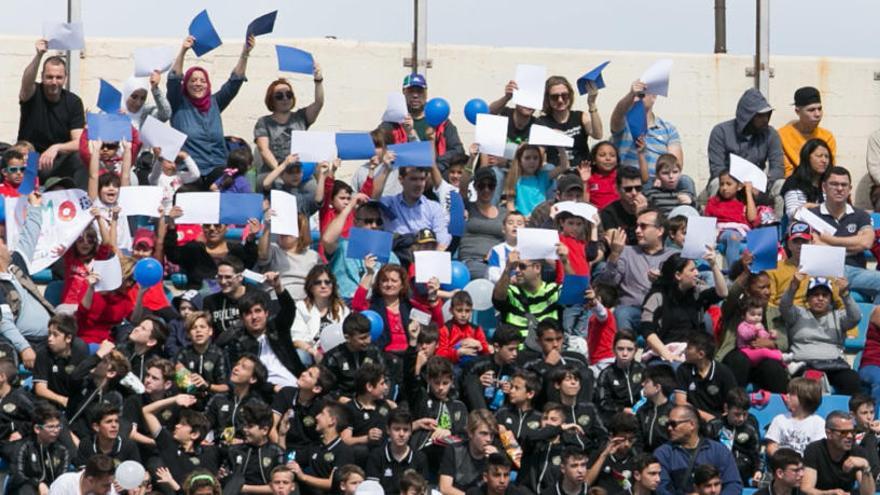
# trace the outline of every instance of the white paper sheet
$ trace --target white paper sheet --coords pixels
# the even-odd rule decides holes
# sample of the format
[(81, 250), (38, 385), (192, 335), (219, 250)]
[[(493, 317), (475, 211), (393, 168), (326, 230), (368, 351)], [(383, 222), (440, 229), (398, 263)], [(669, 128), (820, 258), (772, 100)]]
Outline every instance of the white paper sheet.
[(409, 315), (410, 319), (418, 322), (422, 325), (429, 325), (431, 322), (431, 315), (416, 308), (412, 308)]
[(795, 219), (808, 224), (813, 229), (821, 233), (832, 235), (836, 233), (837, 229), (817, 215), (807, 209), (802, 207), (795, 212)]
[(803, 272), (815, 277), (843, 277), (845, 264), (846, 250), (844, 247), (835, 246), (807, 245), (802, 245), (800, 257), (799, 271)]
[(270, 208), (274, 211), (274, 215), (271, 220), (271, 232), (275, 234), (299, 236), (298, 219), (298, 209), (296, 196), (283, 191), (273, 189), (270, 193)]
[(673, 59), (661, 59), (656, 62), (644, 72), (640, 79), (647, 87), (646, 93), (665, 97), (668, 96), (668, 91), (670, 74), (673, 63)]
[(447, 252), (433, 251), (414, 251), (415, 273), (415, 279), (416, 283), (426, 283), (433, 277), (437, 277), (441, 284), (448, 284), (452, 282), (451, 253)]
[(569, 148), (573, 147), (573, 138), (557, 130), (544, 126), (532, 124), (530, 128), (530, 132), (528, 140), (529, 144), (543, 146), (560, 147)]
[(48, 41), (48, 48), (52, 50), (81, 50), (85, 48), (83, 25), (80, 21), (71, 23), (47, 21), (43, 23), (43, 38)]
[(730, 175), (742, 183), (751, 182), (754, 188), (761, 192), (767, 192), (767, 184), (768, 178), (764, 171), (751, 162), (737, 155), (730, 153)]
[(382, 117), (383, 122), (397, 123), (398, 124), (402, 123), (408, 113), (405, 96), (399, 92), (389, 93), (387, 97), (387, 102), (386, 109)]
[(474, 141), (479, 144), (480, 153), (483, 153), (499, 157), (503, 157), (505, 152), (505, 148), (507, 141), (508, 117), (488, 114), (478, 114), (476, 118), (476, 126), (475, 130)]
[(137, 77), (149, 77), (155, 69), (163, 73), (169, 70), (176, 56), (177, 50), (174, 46), (159, 46), (155, 47), (136, 48), (133, 53), (135, 65), (134, 75)]
[(258, 284), (263, 284), (267, 278), (262, 274), (249, 269), (245, 269), (242, 273), (243, 278), (254, 282)]
[(557, 212), (567, 211), (592, 223), (595, 223), (597, 212), (598, 214), (598, 209), (591, 204), (587, 203), (571, 201), (564, 201), (556, 204)]
[(290, 154), (298, 154), (301, 162), (314, 162), (333, 161), (337, 156), (337, 150), (335, 138), (335, 133), (331, 132), (313, 131), (297, 131), (291, 131), (291, 143)]
[(517, 231), (517, 250), (522, 260), (535, 260), (558, 259), (556, 252), (556, 246), (559, 242), (558, 230), (550, 229), (520, 228)]
[(188, 224), (215, 224), (219, 223), (220, 209), (220, 193), (214, 192), (193, 192), (191, 193), (180, 193), (175, 196), (175, 205), (180, 207), (183, 211), (183, 215), (174, 222), (179, 225)]
[(122, 186), (119, 192), (118, 206), (121, 208), (122, 214), (127, 216), (140, 215), (152, 217), (158, 217), (158, 207), (162, 204), (163, 196), (162, 190), (160, 186)]
[(91, 270), (99, 275), (100, 279), (95, 285), (95, 291), (111, 291), (120, 287), (122, 283), (122, 271), (120, 262), (118, 257), (115, 256), (106, 260), (94, 260), (91, 265)]
[(527, 65), (526, 64), (517, 65), (514, 79), (517, 84), (518, 89), (514, 91), (512, 102), (517, 105), (538, 110), (543, 108), (544, 92), (547, 70), (545, 66)]
[(716, 229), (717, 219), (714, 217), (699, 217), (689, 217), (687, 231), (681, 255), (686, 258), (693, 259), (701, 259), (707, 250), (706, 246), (715, 246), (717, 235)]
[(140, 137), (144, 144), (149, 147), (157, 147), (161, 148), (161, 157), (167, 160), (172, 161), (176, 160), (178, 154), (187, 139), (187, 135), (158, 120), (152, 116), (148, 116), (144, 124), (140, 130)]

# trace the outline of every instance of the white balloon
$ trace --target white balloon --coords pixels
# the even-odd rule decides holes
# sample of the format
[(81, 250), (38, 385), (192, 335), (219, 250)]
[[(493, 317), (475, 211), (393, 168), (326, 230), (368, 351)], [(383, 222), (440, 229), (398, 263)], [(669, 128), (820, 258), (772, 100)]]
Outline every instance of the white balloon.
[(471, 297), (473, 301), (473, 309), (477, 311), (487, 310), (493, 307), (492, 302), (492, 293), (494, 289), (494, 284), (490, 281), (486, 279), (476, 279), (468, 283), (464, 288), (464, 289)]
[(385, 492), (382, 486), (378, 481), (372, 480), (366, 480), (359, 484), (355, 491), (355, 495), (384, 495)]
[(115, 472), (115, 479), (123, 489), (130, 490), (137, 488), (144, 482), (145, 469), (139, 462), (130, 460), (121, 463), (117, 468)]
[(319, 338), (319, 343), (322, 350), (326, 353), (340, 344), (344, 341), (344, 336), (342, 330), (342, 323), (337, 323), (328, 326), (323, 329)]
[(452, 319), (451, 308), (451, 299), (449, 299), (443, 304), (442, 309), (443, 318), (444, 322), (447, 322)]

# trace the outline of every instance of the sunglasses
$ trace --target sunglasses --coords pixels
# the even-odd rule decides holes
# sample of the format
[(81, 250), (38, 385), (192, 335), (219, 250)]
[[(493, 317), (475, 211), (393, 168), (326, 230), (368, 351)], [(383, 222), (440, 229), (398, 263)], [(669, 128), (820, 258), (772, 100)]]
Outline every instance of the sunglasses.
[(641, 192), (643, 188), (643, 186), (639, 185), (635, 186), (622, 186), (621, 188), (624, 192), (628, 193), (633, 192)]
[(101, 149), (104, 150), (114, 150), (118, 149), (119, 145), (118, 143), (105, 143), (101, 145)]
[(222, 229), (223, 225), (221, 224), (206, 224), (204, 225), (203, 226), (203, 230), (218, 230)]
[(22, 166), (18, 167), (7, 167), (6, 170), (9, 173), (23, 173), (26, 169), (26, 167)]
[(288, 100), (293, 98), (293, 92), (291, 91), (286, 91), (282, 92), (276, 92), (273, 94), (273, 98), (277, 101), (281, 101), (287, 99), (289, 99)]
[(332, 280), (326, 279), (320, 279), (314, 281), (313, 285), (320, 286), (332, 286), (333, 284)]
[(383, 219), (375, 217), (372, 217), (368, 218), (362, 218), (358, 220), (361, 223), (365, 225), (370, 225), (383, 226), (384, 222)]
[(570, 94), (566, 92), (567, 93), (563, 93), (551, 94), (549, 95), (551, 99), (564, 101), (569, 99), (570, 95)]
[(496, 185), (495, 183), (489, 182), (481, 182), (475, 185), (476, 189), (480, 190), (483, 189), (491, 189), (489, 190), (495, 189)]
[(839, 435), (844, 437), (851, 436), (855, 435), (855, 430), (853, 429), (831, 429), (831, 431), (833, 431)]
[(518, 263), (517, 266), (518, 270), (523, 271), (527, 269), (530, 265), (526, 263)]

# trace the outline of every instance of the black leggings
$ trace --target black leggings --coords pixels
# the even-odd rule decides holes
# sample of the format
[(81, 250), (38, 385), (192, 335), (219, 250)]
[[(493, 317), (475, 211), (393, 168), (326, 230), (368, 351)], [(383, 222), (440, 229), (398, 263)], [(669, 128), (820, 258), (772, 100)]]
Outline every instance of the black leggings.
[(824, 371), (829, 382), (834, 388), (835, 394), (850, 395), (864, 393), (858, 373), (851, 369), (840, 369), (842, 370)]
[(789, 379), (788, 372), (781, 362), (773, 360), (764, 360), (753, 366), (746, 355), (737, 349), (733, 349), (721, 360), (733, 373), (741, 387), (745, 388), (749, 383), (753, 383), (756, 388), (766, 390), (772, 393), (786, 393)]

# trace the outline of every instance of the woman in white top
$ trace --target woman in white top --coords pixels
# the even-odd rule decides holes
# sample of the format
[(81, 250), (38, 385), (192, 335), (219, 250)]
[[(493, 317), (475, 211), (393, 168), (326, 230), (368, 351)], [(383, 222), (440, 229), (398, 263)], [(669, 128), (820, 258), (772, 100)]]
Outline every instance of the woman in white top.
[(306, 294), (305, 299), (296, 302), (296, 314), (292, 329), (292, 339), (294, 347), (300, 352), (301, 359), (306, 358), (302, 352), (308, 353), (314, 362), (318, 362), (322, 359), (318, 351), (318, 343), (322, 330), (329, 325), (341, 324), (350, 311), (338, 294), (335, 276), (327, 265), (314, 265), (306, 277), (304, 289)]

